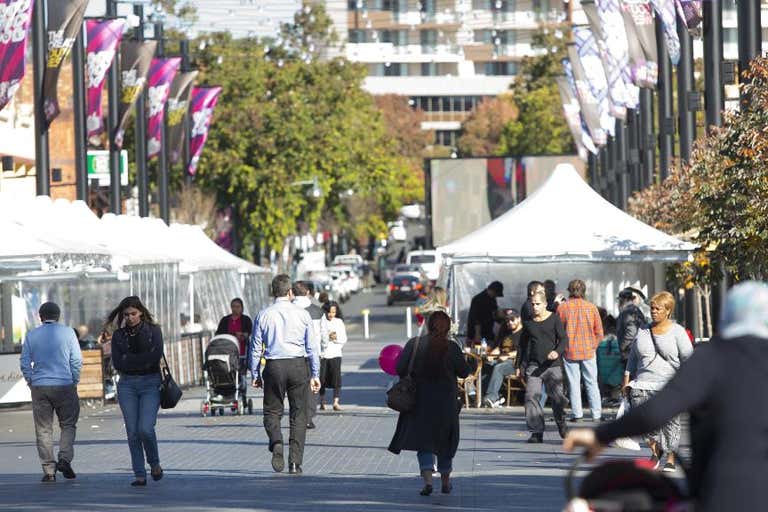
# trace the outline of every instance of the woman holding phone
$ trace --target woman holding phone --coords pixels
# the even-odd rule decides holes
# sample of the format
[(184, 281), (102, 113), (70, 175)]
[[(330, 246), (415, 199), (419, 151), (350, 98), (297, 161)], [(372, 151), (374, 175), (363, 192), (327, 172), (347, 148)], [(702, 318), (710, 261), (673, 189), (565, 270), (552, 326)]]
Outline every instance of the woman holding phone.
[(325, 388), (333, 388), (333, 411), (342, 411), (339, 402), (342, 382), (341, 373), (342, 347), (347, 341), (347, 335), (342, 313), (338, 303), (331, 300), (323, 305), (324, 314), (321, 320), (321, 361), (320, 374), (321, 388), (319, 393), (320, 399), (320, 409), (325, 411)]

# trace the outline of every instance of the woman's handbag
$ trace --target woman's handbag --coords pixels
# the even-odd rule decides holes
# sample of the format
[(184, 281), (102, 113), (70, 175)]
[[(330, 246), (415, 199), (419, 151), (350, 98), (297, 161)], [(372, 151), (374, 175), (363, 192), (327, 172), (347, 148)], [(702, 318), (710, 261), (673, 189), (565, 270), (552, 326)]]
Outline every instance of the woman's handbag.
[(399, 412), (404, 413), (410, 412), (414, 409), (416, 402), (416, 387), (412, 375), (413, 366), (420, 339), (417, 336), (409, 363), (407, 375), (399, 379), (387, 392), (387, 406), (392, 409)]
[(182, 397), (182, 391), (171, 375), (167, 361), (163, 352), (164, 366), (161, 371), (161, 383), (159, 388), (160, 392), (160, 405), (162, 409), (171, 409), (175, 407)]

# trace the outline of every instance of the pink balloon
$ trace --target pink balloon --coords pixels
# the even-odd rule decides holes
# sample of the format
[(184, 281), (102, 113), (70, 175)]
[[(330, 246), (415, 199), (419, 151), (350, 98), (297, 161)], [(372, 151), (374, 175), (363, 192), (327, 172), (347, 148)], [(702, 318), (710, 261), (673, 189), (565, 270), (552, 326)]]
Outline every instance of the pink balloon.
[(393, 376), (397, 375), (396, 369), (398, 360), (404, 348), (397, 344), (392, 344), (384, 347), (381, 351), (379, 357), (379, 363), (382, 370), (386, 373)]

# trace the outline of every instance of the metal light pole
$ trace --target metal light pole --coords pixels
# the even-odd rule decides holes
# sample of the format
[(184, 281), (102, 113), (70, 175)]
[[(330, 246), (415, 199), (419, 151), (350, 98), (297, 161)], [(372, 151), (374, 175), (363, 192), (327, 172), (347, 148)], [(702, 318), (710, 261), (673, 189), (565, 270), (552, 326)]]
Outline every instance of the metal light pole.
[(616, 175), (617, 179), (616, 196), (616, 205), (624, 205), (629, 194), (628, 189), (627, 146), (627, 128), (624, 120), (616, 119), (615, 124), (616, 165)]
[[(182, 172), (184, 173), (187, 185), (191, 185), (193, 181), (194, 176), (188, 172), (187, 168), (190, 157), (190, 148), (191, 126), (189, 115), (185, 115), (183, 128), (184, 134), (182, 140), (182, 148), (180, 162), (181, 160)], [(181, 71), (186, 72), (191, 71), (189, 48), (189, 42), (186, 38), (179, 42), (180, 47), (181, 61)]]
[[(164, 113), (160, 136), (160, 150), (158, 156), (158, 197), (160, 216), (167, 225), (170, 221), (169, 204), (169, 186), (168, 169), (167, 146), (168, 135), (167, 124), (167, 104), (163, 107)], [(165, 57), (164, 42), (164, 28), (162, 20), (154, 23), (154, 36), (157, 41), (157, 53), (158, 57)]]
[[(136, 114), (135, 119), (135, 153), (137, 176), (138, 202), (139, 216), (144, 217), (148, 217), (150, 212), (149, 207), (149, 195), (147, 159), (147, 135), (146, 100), (146, 88), (143, 88), (135, 103)], [(144, 41), (144, 7), (141, 5), (133, 5), (133, 13), (139, 18), (139, 24), (136, 28), (135, 36), (138, 41)]]
[(672, 68), (664, 38), (664, 31), (661, 20), (657, 18), (656, 23), (656, 38), (658, 53), (658, 67), (659, 73), (657, 89), (659, 142), (659, 179), (663, 182), (668, 176), (672, 158), (674, 154), (674, 136), (675, 126), (673, 116), (672, 73)]
[(612, 191), (612, 183), (615, 177), (611, 178), (608, 172), (608, 158), (607, 147), (599, 148), (597, 158), (600, 171), (600, 176), (602, 192), (603, 197), (610, 202), (614, 204), (614, 199)]
[[(107, 131), (109, 139), (110, 196), (110, 211), (115, 214), (121, 214), (120, 154), (120, 151), (114, 143), (114, 135), (117, 129), (119, 118), (120, 85), (119, 78), (119, 53), (116, 54), (107, 75), (108, 93), (108, 104)], [(107, 17), (115, 17), (117, 14), (117, 0), (106, 0), (106, 11)]]
[(705, 102), (706, 126), (721, 126), (724, 95), (723, 90), (722, 70), (723, 54), (722, 9), (721, 0), (709, 0), (702, 3), (703, 11), (703, 31), (705, 88)]
[(684, 21), (677, 16), (677, 29), (680, 42), (680, 61), (678, 65), (677, 76), (679, 128), (680, 159), (686, 163), (690, 158), (693, 141), (695, 137), (695, 111), (691, 109), (690, 101), (690, 94), (694, 86), (692, 39)]
[(639, 175), (639, 189), (644, 189), (654, 183), (655, 165), (655, 146), (653, 108), (653, 90), (646, 88), (640, 88), (640, 135), (641, 161), (641, 167)]
[(35, 149), (36, 191), (37, 195), (50, 195), (50, 172), (48, 128), (43, 109), (43, 82), (47, 59), (46, 0), (39, 0), (34, 4), (33, 13), (32, 28), (33, 40), (33, 80)]
[(639, 157), (639, 137), (640, 129), (638, 120), (637, 109), (627, 109), (627, 128), (626, 132), (627, 138), (627, 165), (628, 183), (626, 193), (626, 198), (632, 192), (639, 189), (639, 168), (640, 164)]
[[(739, 62), (739, 75), (749, 68), (749, 64), (752, 59), (760, 55), (762, 38), (761, 33), (761, 13), (760, 0), (738, 0), (737, 5), (738, 40)], [(742, 100), (744, 100), (743, 93), (742, 94)]]
[(76, 185), (76, 196), (78, 200), (88, 201), (87, 149), (86, 136), (87, 132), (86, 115), (86, 96), (84, 76), (85, 64), (85, 31), (82, 27), (75, 41), (72, 51), (73, 91), (73, 103), (74, 125)]

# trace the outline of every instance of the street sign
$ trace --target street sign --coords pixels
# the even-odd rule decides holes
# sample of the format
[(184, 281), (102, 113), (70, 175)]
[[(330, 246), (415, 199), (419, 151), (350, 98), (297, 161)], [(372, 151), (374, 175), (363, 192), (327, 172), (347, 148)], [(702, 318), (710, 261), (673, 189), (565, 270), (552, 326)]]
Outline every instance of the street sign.
[[(109, 155), (109, 151), (105, 150), (89, 150), (87, 153), (87, 168), (88, 180), (97, 179), (100, 186), (110, 186)], [(120, 181), (122, 186), (128, 186), (128, 161), (127, 150), (120, 150)]]

